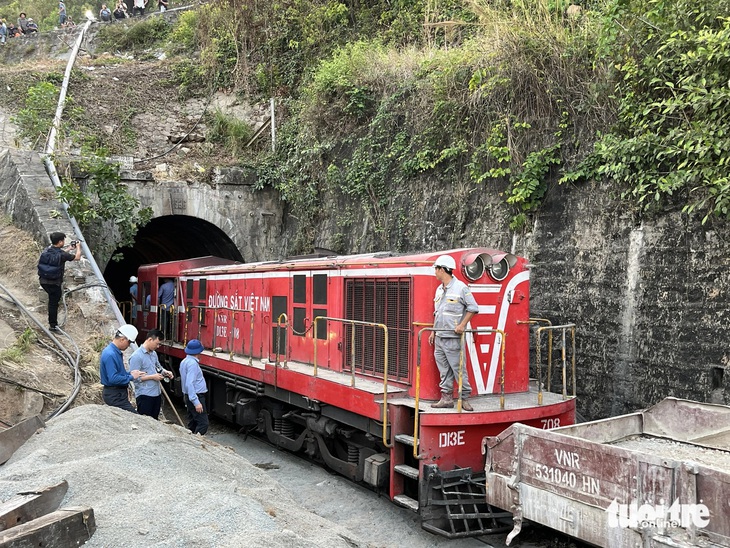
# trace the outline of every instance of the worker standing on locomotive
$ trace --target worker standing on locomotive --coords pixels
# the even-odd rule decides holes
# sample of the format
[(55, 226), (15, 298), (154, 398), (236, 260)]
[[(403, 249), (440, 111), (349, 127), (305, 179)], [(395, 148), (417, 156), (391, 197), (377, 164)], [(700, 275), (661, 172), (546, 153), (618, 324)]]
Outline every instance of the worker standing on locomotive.
[(122, 326), (117, 330), (113, 339), (102, 352), (100, 358), (100, 379), (104, 387), (102, 394), (103, 401), (108, 405), (136, 413), (129, 400), (128, 393), (129, 382), (136, 379), (144, 373), (138, 370), (126, 371), (123, 360), (123, 353), (137, 337), (138, 331), (134, 326), (127, 324)]
[(158, 421), (162, 402), (160, 381), (165, 378), (170, 379), (174, 377), (172, 373), (161, 366), (156, 351), (161, 342), (162, 332), (156, 329), (151, 329), (148, 333), (146, 339), (133, 354), (129, 361), (130, 367), (141, 371), (142, 375), (134, 381), (137, 410), (138, 414), (149, 416)]
[[(454, 408), (453, 394), (454, 380), (458, 378), (462, 341), (462, 336), (469, 322), (480, 310), (468, 286), (453, 276), (456, 265), (453, 257), (447, 255), (439, 256), (434, 265), (436, 278), (441, 282), (436, 291), (434, 302), (434, 329), (429, 338), (429, 343), (434, 346), (434, 355), (440, 376), (441, 399), (430, 406), (433, 408)], [(462, 410), (473, 411), (473, 406), (466, 400), (472, 391), (465, 367), (462, 371)]]
[(131, 307), (131, 323), (136, 323), (137, 314), (138, 306), (138, 278), (134, 275), (129, 278), (130, 287), (129, 292), (131, 299), (132, 306)]
[(206, 404), (207, 386), (197, 356), (205, 349), (199, 339), (191, 339), (184, 350), (187, 355), (180, 364), (180, 373), (183, 396), (187, 411), (188, 427), (193, 434), (197, 433), (203, 435), (207, 432), (209, 425)]
[(165, 339), (172, 339), (172, 309), (174, 302), (174, 292), (175, 288), (173, 280), (169, 278), (163, 280), (163, 282), (160, 286), (158, 292), (158, 308), (160, 311), (160, 317), (159, 328), (163, 331)]

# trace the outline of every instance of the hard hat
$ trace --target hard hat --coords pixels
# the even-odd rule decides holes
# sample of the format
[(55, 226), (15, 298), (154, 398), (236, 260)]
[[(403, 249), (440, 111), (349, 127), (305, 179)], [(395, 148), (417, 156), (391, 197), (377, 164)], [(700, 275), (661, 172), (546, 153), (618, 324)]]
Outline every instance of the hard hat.
[(128, 339), (133, 342), (137, 339), (138, 331), (136, 327), (130, 324), (126, 324), (119, 327), (118, 332), (120, 334)]
[(139, 279), (135, 276), (131, 276), (129, 279), (129, 282), (132, 283), (136, 283), (138, 280)]
[(456, 269), (455, 261), (452, 256), (447, 255), (443, 255), (438, 257), (433, 266), (436, 267), (438, 266), (450, 269), (452, 271)]

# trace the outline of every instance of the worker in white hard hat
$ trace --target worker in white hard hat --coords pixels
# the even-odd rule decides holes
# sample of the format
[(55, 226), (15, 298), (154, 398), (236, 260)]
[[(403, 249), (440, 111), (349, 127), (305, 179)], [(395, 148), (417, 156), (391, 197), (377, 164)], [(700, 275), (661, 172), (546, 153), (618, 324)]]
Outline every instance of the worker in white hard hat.
[[(442, 255), (434, 262), (435, 276), (441, 282), (435, 293), (434, 329), (429, 338), (429, 343), (434, 346), (434, 356), (440, 375), (441, 399), (430, 406), (434, 408), (454, 408), (453, 392), (455, 379), (458, 379), (462, 340), (462, 336), (469, 322), (478, 312), (479, 308), (469, 288), (462, 282), (454, 277), (456, 266), (454, 258), (448, 255)], [(473, 411), (473, 407), (467, 399), (471, 392), (467, 370), (463, 366), (462, 373), (462, 410)]]
[(131, 320), (133, 323), (136, 321), (138, 304), (138, 278), (135, 276), (131, 276), (129, 279), (130, 287), (129, 292), (131, 299), (132, 304), (131, 311)]
[(129, 400), (128, 391), (129, 382), (140, 377), (143, 373), (138, 370), (127, 371), (124, 366), (123, 353), (137, 337), (138, 331), (133, 325), (125, 324), (118, 328), (113, 339), (106, 348), (102, 351), (100, 359), (100, 379), (104, 387), (102, 395), (104, 401), (107, 405), (117, 407), (131, 412), (136, 413)]

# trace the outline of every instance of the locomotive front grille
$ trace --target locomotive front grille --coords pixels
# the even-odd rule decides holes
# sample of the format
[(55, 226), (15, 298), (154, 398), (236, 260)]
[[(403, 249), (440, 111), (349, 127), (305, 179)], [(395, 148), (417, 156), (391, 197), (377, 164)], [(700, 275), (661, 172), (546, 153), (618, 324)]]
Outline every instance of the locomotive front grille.
[[(411, 280), (407, 278), (390, 278), (386, 279), (347, 279), (346, 284), (346, 319), (385, 324), (388, 328), (388, 358), (389, 378), (405, 382), (409, 381), (411, 305)], [(371, 326), (345, 325), (345, 352), (346, 368), (350, 370), (354, 367), (356, 372), (381, 378), (384, 371), (383, 351), (385, 342), (382, 328)], [(354, 328), (354, 363), (353, 365), (352, 348), (352, 332)]]

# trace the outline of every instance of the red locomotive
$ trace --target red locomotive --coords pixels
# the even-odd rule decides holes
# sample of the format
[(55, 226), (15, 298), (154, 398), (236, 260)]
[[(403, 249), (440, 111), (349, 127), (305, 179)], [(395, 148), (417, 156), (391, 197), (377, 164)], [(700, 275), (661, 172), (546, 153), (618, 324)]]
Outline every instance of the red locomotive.
[[(425, 529), (451, 537), (481, 534), (496, 528), (495, 515), (484, 505), (483, 437), (497, 435), (515, 421), (546, 429), (575, 423), (575, 373), (565, 356), (573, 356), (568, 335), (575, 335), (574, 326), (554, 326), (529, 318), (529, 266), (524, 258), (489, 249), (471, 248), (445, 252), (457, 262), (456, 277), (467, 283), (480, 308), (463, 337), (463, 371), (473, 387), (473, 412), (463, 412), (459, 403), (452, 409), (432, 409), (429, 403), (440, 398), (439, 376), (428, 340), (433, 319), (435, 290), (438, 284), (432, 264), (443, 252), (403, 256), (382, 253), (348, 256), (308, 257), (281, 261), (241, 264), (210, 257), (142, 266), (139, 270), (140, 309), (135, 320), (142, 339), (150, 328), (160, 327), (167, 339), (158, 352), (176, 372), (187, 340), (198, 338), (207, 350), (199, 358), (209, 386), (209, 412), (248, 429), (264, 433), (272, 443), (293, 451), (302, 451), (349, 478), (387, 491), (393, 501), (418, 511)], [(531, 330), (548, 333), (534, 338), (533, 351), (548, 366), (538, 374), (550, 384), (553, 345), (562, 353), (562, 394), (549, 392), (529, 377)], [(158, 288), (164, 278), (175, 281), (175, 302), (163, 311), (157, 302)], [(573, 376), (573, 396), (566, 395), (566, 371)]]

